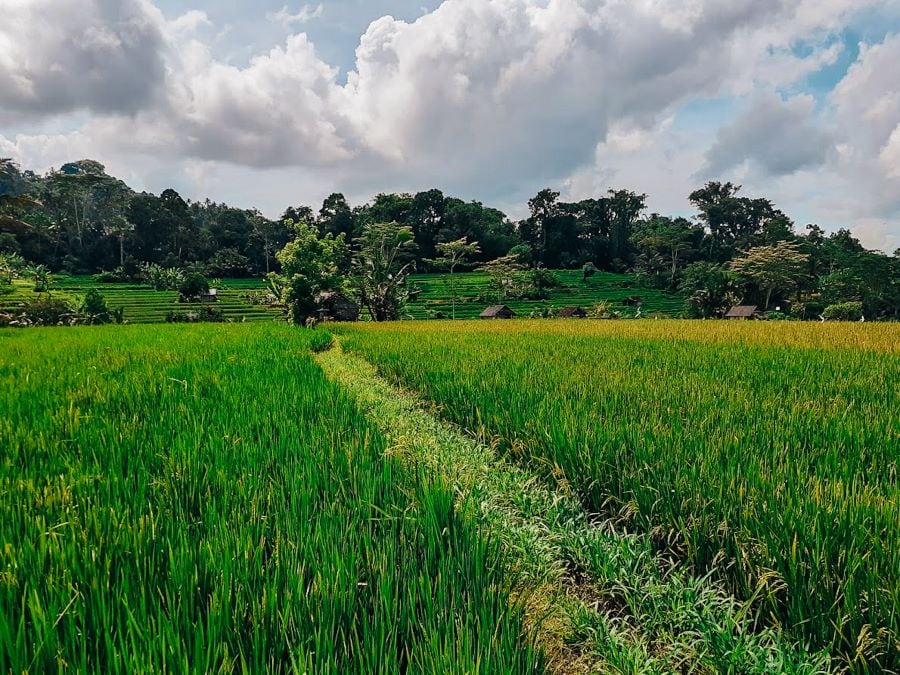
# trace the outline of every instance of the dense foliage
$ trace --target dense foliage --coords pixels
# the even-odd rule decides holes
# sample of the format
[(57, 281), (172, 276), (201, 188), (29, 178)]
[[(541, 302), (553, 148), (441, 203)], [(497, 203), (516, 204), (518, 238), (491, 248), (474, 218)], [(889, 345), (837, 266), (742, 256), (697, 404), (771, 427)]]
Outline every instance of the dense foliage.
[[(556, 191), (544, 189), (528, 202), (529, 216), (516, 223), (496, 209), (450, 197), (435, 189), (415, 194), (378, 194), (371, 202), (353, 207), (340, 192), (327, 197), (318, 211), (308, 206), (289, 207), (277, 221), (253, 211), (210, 202), (190, 202), (169, 188), (158, 195), (134, 192), (92, 159), (73, 162), (40, 176), (0, 159), (0, 254), (15, 254), (32, 264), (54, 272), (85, 273), (116, 270), (130, 281), (149, 276), (153, 270), (192, 271), (215, 277), (258, 277), (282, 270), (277, 253), (303, 233), (340, 240), (348, 247), (337, 268), (347, 278), (334, 286), (370, 293), (360, 304), (378, 305), (362, 272), (372, 261), (360, 265), (372, 228), (392, 223), (408, 231), (414, 244), (408, 251), (409, 272), (449, 271), (446, 245), (460, 241), (473, 248), (453, 264), (451, 273), (504, 259), (529, 268), (584, 269), (636, 273), (646, 287), (683, 291), (688, 298), (684, 310), (693, 317), (717, 317), (735, 303), (754, 304), (799, 318), (817, 319), (828, 305), (860, 301), (865, 319), (900, 318), (900, 259), (866, 249), (845, 228), (828, 235), (814, 224), (799, 233), (790, 218), (767, 199), (742, 196), (740, 186), (712, 181), (689, 196), (698, 213), (693, 219), (646, 213), (646, 196), (626, 190), (611, 190), (604, 196), (568, 203)], [(297, 288), (292, 293), (298, 318), (314, 311), (312, 289)], [(372, 316), (395, 317), (399, 312), (369, 306)], [(177, 288), (178, 281), (162, 282), (164, 288)], [(350, 261), (358, 262), (351, 276)]]
[(897, 467), (900, 461), (897, 386), (900, 376), (897, 329), (894, 325), (762, 324), (647, 322), (535, 322), (361, 326), (342, 328), (345, 345), (373, 362), (389, 378), (430, 398), (454, 422), (503, 446), (510, 454), (572, 485), (590, 509), (620, 517), (638, 530), (655, 532), (661, 546), (701, 568), (723, 573), (761, 622), (774, 620), (859, 672), (897, 669), (900, 664), (900, 564)]

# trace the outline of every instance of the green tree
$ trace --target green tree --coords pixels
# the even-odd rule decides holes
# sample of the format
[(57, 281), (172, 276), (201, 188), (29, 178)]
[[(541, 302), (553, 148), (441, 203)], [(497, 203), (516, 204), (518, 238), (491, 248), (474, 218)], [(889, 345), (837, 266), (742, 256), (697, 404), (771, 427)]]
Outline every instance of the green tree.
[(768, 310), (772, 294), (777, 290), (788, 292), (796, 288), (804, 276), (808, 255), (801, 252), (797, 243), (783, 241), (771, 246), (760, 246), (751, 249), (742, 256), (733, 260), (730, 267), (733, 271), (755, 282), (765, 294), (764, 310)]
[(862, 300), (864, 282), (861, 276), (851, 269), (841, 269), (822, 276), (818, 281), (823, 303), (829, 305)]
[(676, 285), (679, 271), (687, 264), (702, 238), (702, 230), (684, 218), (670, 218), (654, 214), (650, 218), (637, 224), (632, 235), (632, 243), (637, 252), (637, 270), (654, 278), (665, 277), (665, 285), (673, 289)]
[(209, 292), (210, 286), (209, 281), (201, 274), (194, 272), (185, 275), (184, 279), (179, 286), (179, 293), (183, 301), (192, 301), (197, 299), (201, 295)]
[(645, 208), (647, 195), (635, 193), (628, 190), (609, 190), (606, 202), (609, 213), (610, 233), (610, 254), (615, 265), (617, 260), (619, 265), (629, 265), (631, 258), (630, 239), (632, 230), (636, 222)]
[(480, 251), (478, 242), (469, 242), (466, 236), (451, 242), (442, 242), (435, 245), (440, 257), (428, 261), (440, 269), (444, 269), (449, 272), (448, 283), (451, 296), (452, 318), (455, 319), (455, 308), (457, 297), (456, 292), (455, 273), (458, 266), (469, 261), (472, 256), (477, 255)]
[(266, 275), (271, 271), (271, 261), (275, 252), (283, 247), (290, 239), (290, 230), (283, 221), (272, 221), (255, 212), (252, 218), (252, 231), (250, 238), (262, 254)]
[(34, 284), (34, 291), (40, 293), (47, 292), (49, 296), (53, 283), (53, 277), (48, 268), (42, 264), (28, 266), (24, 269), (23, 274), (27, 278), (31, 279)]
[(114, 320), (114, 316), (121, 313), (110, 311), (102, 294), (96, 289), (89, 289), (78, 308), (80, 314), (84, 317), (84, 321), (90, 325), (97, 325), (110, 323)]
[(489, 287), (497, 293), (497, 301), (501, 304), (522, 276), (523, 266), (516, 255), (506, 255), (483, 264), (479, 269), (490, 277)]
[[(409, 222), (421, 256), (426, 259), (437, 258), (438, 251), (437, 247), (438, 235), (443, 226), (446, 208), (444, 194), (439, 190), (434, 189), (417, 193), (413, 199), (409, 212)], [(458, 236), (454, 240), (459, 240)]]
[(708, 229), (707, 243), (704, 247), (709, 258), (716, 261), (726, 261), (739, 252), (767, 242), (772, 243), (785, 238), (785, 234), (792, 233), (792, 225), (783, 212), (775, 208), (771, 201), (761, 198), (750, 198), (738, 196), (742, 186), (729, 183), (722, 183), (714, 181), (691, 193), (689, 200), (700, 210), (700, 219)]
[(359, 250), (353, 261), (353, 282), (362, 306), (366, 307), (373, 321), (390, 321), (400, 319), (402, 311), (412, 292), (408, 279), (415, 265), (413, 257), (416, 246), (411, 227), (392, 222), (366, 224), (359, 239)]
[(696, 318), (707, 318), (719, 316), (736, 300), (734, 289), (735, 274), (722, 265), (707, 261), (700, 261), (689, 264), (685, 269), (678, 289), (687, 295), (686, 305), (689, 315)]
[(0, 252), (0, 283), (9, 284), (25, 269), (26, 264), (23, 258), (16, 253)]
[(537, 266), (529, 271), (527, 275), (527, 281), (530, 286), (529, 291), (529, 297), (535, 299), (548, 299), (550, 296), (550, 290), (559, 287), (559, 279), (553, 271), (541, 266)]
[(335, 237), (343, 234), (348, 243), (352, 242), (355, 232), (353, 213), (343, 194), (334, 192), (325, 199), (319, 213), (318, 226), (321, 233), (326, 234), (331, 234)]
[(345, 254), (346, 246), (343, 233), (335, 237), (330, 233), (320, 236), (317, 228), (306, 222), (290, 223), (295, 229), (296, 235), (294, 239), (286, 244), (276, 255), (282, 269), (284, 301), (288, 309), (289, 319), (296, 325), (303, 325), (316, 313), (316, 297), (322, 292), (341, 289), (342, 280), (339, 270), (339, 263)]
[(537, 262), (546, 263), (548, 256), (548, 238), (553, 238), (553, 232), (556, 220), (563, 214), (558, 201), (560, 193), (548, 188), (542, 190), (528, 202), (530, 217), (521, 224), (520, 231), (523, 242), (529, 245)]

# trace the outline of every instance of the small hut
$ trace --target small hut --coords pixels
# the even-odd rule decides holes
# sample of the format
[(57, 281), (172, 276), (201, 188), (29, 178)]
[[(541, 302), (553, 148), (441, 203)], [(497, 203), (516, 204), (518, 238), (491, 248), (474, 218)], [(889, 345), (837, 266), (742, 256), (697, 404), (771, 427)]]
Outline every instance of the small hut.
[(479, 315), (483, 319), (512, 319), (516, 315), (510, 308), (505, 305), (495, 305), (487, 308)]
[(746, 320), (753, 319), (757, 309), (757, 306), (753, 305), (747, 305), (743, 306), (734, 306), (726, 313), (725, 318), (732, 320)]
[(319, 294), (316, 299), (318, 318), (320, 321), (331, 322), (354, 322), (359, 319), (360, 311), (359, 305), (342, 293), (333, 291), (327, 291)]
[(587, 316), (587, 312), (580, 307), (574, 306), (564, 307), (558, 310), (556, 314), (557, 318), (584, 318)]
[(197, 297), (201, 303), (214, 303), (218, 301), (217, 289), (212, 288), (205, 292), (201, 292)]

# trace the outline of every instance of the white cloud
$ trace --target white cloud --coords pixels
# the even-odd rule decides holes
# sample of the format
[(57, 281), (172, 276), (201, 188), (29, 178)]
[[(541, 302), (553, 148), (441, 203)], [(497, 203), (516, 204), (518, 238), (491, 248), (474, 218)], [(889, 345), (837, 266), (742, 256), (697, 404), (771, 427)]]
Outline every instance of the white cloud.
[(26, 116), (55, 114), (83, 108), (98, 112), (132, 113), (152, 104), (155, 94), (165, 85), (164, 40), (158, 12), (143, 0), (119, 0), (115, 2), (96, 0), (6, 0), (3, 5), (0, 27), (0, 121)]
[[(835, 60), (842, 49), (835, 36), (853, 13), (889, 0), (565, 0), (449, 0), (411, 23), (385, 17), (373, 22), (359, 41), (354, 68), (344, 84), (305, 34), (291, 35), (280, 45), (238, 67), (217, 60), (197, 32), (211, 21), (197, 10), (168, 22), (149, 0), (53, 0), (55, 15), (72, 19), (67, 29), (48, 27), (38, 20), (52, 0), (8, 0), (14, 22), (0, 25), (0, 120), (18, 121), (88, 109), (93, 117), (74, 131), (0, 136), (0, 146), (37, 169), (85, 155), (113, 164), (176, 165), (186, 184), (218, 186), (217, 174), (246, 194), (271, 187), (255, 177), (301, 175), (310, 190), (341, 189), (353, 194), (436, 186), (467, 196), (504, 203), (549, 184), (563, 185), (573, 195), (615, 184), (651, 193), (660, 209), (683, 206), (699, 169), (742, 172), (767, 195), (766, 177), (785, 174), (774, 190), (793, 198), (843, 199), (847, 211), (896, 224), (897, 168), (900, 149), (900, 93), (893, 70), (900, 57), (896, 37), (866, 49), (828, 102), (827, 119), (805, 94), (780, 97), (770, 92), (801, 87), (803, 78)], [(710, 144), (711, 129), (686, 131), (671, 122), (683, 104), (704, 99), (743, 96), (751, 105)], [(267, 18), (292, 29), (324, 14), (323, 4), (306, 4), (295, 10), (287, 5)], [(853, 193), (821, 195), (808, 186), (815, 178), (831, 187), (869, 182), (874, 195), (864, 207)], [(94, 63), (86, 78), (53, 57), (78, 35), (75, 64)], [(283, 204), (299, 198), (285, 188)], [(240, 170), (253, 180), (237, 181)]]
[(837, 170), (847, 177), (858, 193), (862, 207), (873, 210), (873, 215), (892, 216), (896, 221), (900, 220), (900, 114), (900, 81), (896, 72), (900, 57), (900, 34), (895, 34), (876, 45), (862, 45), (858, 59), (831, 94), (830, 101), (834, 107), (840, 134), (841, 150)]
[(287, 28), (291, 28), (296, 25), (301, 25), (322, 16), (324, 11), (324, 7), (321, 3), (314, 6), (307, 4), (302, 6), (298, 12), (292, 14), (288, 6), (284, 6), (277, 12), (265, 14), (268, 20)]

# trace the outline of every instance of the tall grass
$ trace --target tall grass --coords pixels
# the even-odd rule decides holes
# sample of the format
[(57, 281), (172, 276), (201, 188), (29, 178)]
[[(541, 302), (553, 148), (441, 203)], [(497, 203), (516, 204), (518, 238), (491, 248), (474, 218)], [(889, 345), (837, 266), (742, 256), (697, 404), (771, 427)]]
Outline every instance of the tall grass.
[(442, 487), (405, 473), (385, 455), (384, 441), (342, 393), (324, 377), (308, 356), (309, 334), (282, 326), (185, 327), (0, 330), (0, 671), (184, 672), (289, 671), (317, 673), (486, 672), (540, 672), (542, 660), (521, 634), (519, 610), (509, 605), (498, 555), (454, 512), (451, 495)]
[(900, 520), (898, 384), (900, 380), (900, 335), (896, 326), (765, 324), (740, 325), (705, 322), (535, 322), (347, 326), (345, 344), (375, 362), (384, 374), (429, 396), (455, 422), (501, 442), (508, 451), (571, 482), (591, 508), (619, 513), (660, 538), (700, 569), (718, 569), (741, 597), (752, 599), (761, 622), (778, 622), (817, 647), (828, 647), (840, 662), (858, 671), (900, 667)]

